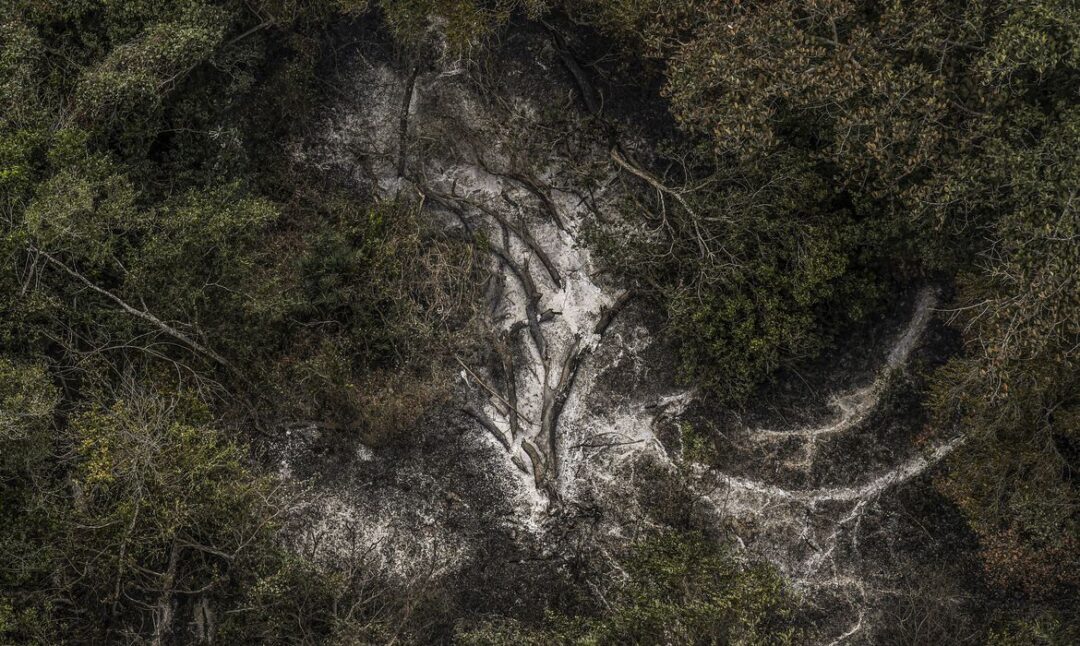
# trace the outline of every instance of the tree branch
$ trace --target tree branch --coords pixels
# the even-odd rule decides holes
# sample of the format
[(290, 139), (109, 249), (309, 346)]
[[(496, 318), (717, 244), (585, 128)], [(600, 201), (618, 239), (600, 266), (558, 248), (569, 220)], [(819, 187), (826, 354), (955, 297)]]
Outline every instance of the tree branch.
[(166, 334), (178, 340), (200, 354), (209, 358), (237, 374), (241, 374), (230, 362), (220, 355), (191, 338), (182, 332), (169, 325), (149, 312), (133, 307), (112, 293), (96, 285), (83, 275), (44, 251), (31, 247), (31, 251), (38, 254), (84, 284), (88, 288), (104, 296), (121, 307), (125, 312), (149, 322)]

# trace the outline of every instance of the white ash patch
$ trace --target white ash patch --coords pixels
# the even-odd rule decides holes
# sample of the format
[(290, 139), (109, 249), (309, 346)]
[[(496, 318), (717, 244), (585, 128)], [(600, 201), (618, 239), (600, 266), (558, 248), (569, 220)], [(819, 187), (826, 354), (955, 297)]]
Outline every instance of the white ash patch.
[[(527, 293), (520, 279), (500, 261), (503, 298), (492, 320), (492, 329), (509, 334), (526, 360), (515, 363), (516, 404), (511, 411), (506, 390), (483, 365), (462, 372), (462, 388), (483, 398), (482, 410), (503, 440), (478, 427), (475, 431), (476, 451), (490, 457), (490, 473), (511, 503), (515, 517), (506, 521), (542, 542), (553, 498), (534, 478), (544, 465), (535, 463), (528, 448), (547, 445), (542, 424), (550, 392), (558, 387), (563, 368), (576, 351), (585, 353), (556, 425), (557, 470), (554, 490), (565, 503), (587, 496), (613, 506), (633, 506), (634, 457), (652, 456), (675, 472), (688, 473), (715, 522), (730, 528), (747, 551), (766, 557), (802, 587), (846, 585), (865, 597), (864, 580), (837, 561), (838, 545), (858, 539), (859, 523), (880, 494), (925, 472), (955, 449), (961, 440), (946, 443), (847, 487), (791, 490), (772, 482), (707, 471), (671, 456), (657, 437), (657, 421), (677, 418), (694, 395), (694, 390), (659, 386), (647, 401), (605, 391), (597, 379), (607, 365), (598, 360), (600, 346), (608, 363), (627, 363), (639, 380), (648, 379), (650, 367), (643, 354), (653, 341), (643, 326), (615, 326), (602, 338), (594, 332), (597, 324), (617, 299), (617, 289), (600, 283), (590, 251), (578, 242), (595, 209), (614, 218), (620, 202), (604, 147), (582, 152), (582, 163), (607, 164), (611, 175), (593, 193), (591, 208), (577, 194), (551, 186), (560, 169), (556, 159), (537, 175), (550, 203), (546, 204), (520, 183), (496, 171), (509, 162), (498, 150), (515, 132), (485, 107), (458, 67), (419, 76), (409, 107), (411, 142), (448, 137), (445, 114), (453, 114), (460, 124), (449, 134), (462, 140), (445, 142), (421, 160), (407, 159), (423, 187), (396, 175), (400, 120), (405, 78), (386, 65), (364, 65), (350, 78), (355, 93), (328, 117), (321, 139), (296, 157), (323, 169), (347, 169), (358, 183), (384, 195), (415, 194), (431, 189), (454, 198), (479, 202), (531, 236), (560, 274), (562, 285), (556, 284), (521, 236), (508, 231), (505, 249), (503, 227), (484, 210), (462, 205), (460, 216), (531, 278), (539, 294), (538, 312), (554, 311), (552, 318), (537, 322), (543, 341), (543, 353), (531, 338)], [(360, 536), (399, 578), (423, 572), (437, 554), (444, 572), (452, 571), (469, 557), (469, 547), (422, 498), (406, 497), (364, 502), (337, 495), (312, 512), (315, 521), (303, 547), (341, 555)], [(836, 416), (824, 425), (808, 428), (750, 430), (760, 443), (801, 436), (807, 442), (806, 467), (816, 459), (812, 444), (817, 437), (845, 433), (858, 426), (875, 410), (891, 375), (903, 367), (925, 328), (933, 307), (933, 295), (924, 291), (907, 328), (893, 346), (877, 379), (833, 399)], [(509, 97), (514, 128), (540, 118), (537, 107), (519, 97)], [(843, 640), (862, 630), (864, 613), (860, 609), (849, 630), (840, 636)], [(615, 538), (627, 532), (618, 523), (608, 523), (604, 531)], [(546, 210), (552, 204), (566, 227), (564, 231)], [(484, 165), (467, 151), (471, 145), (482, 149)], [(626, 517), (637, 510), (614, 508), (605, 511)], [(520, 433), (513, 435), (511, 415), (519, 417)]]

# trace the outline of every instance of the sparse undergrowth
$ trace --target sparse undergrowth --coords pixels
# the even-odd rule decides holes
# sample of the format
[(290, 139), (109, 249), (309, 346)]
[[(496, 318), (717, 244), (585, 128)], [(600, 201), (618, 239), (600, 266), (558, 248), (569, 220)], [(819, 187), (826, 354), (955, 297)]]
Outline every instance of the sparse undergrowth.
[(595, 644), (599, 645), (672, 643), (685, 644), (736, 644), (758, 645), (799, 643), (798, 634), (791, 624), (794, 600), (778, 574), (768, 566), (743, 564), (713, 541), (692, 532), (682, 533), (669, 532), (635, 545), (625, 564), (625, 578), (606, 595), (603, 613), (597, 616), (550, 613), (542, 627), (527, 627), (511, 620), (491, 622), (462, 630), (457, 637), (460, 644), (471, 646), (497, 646), (515, 644)]

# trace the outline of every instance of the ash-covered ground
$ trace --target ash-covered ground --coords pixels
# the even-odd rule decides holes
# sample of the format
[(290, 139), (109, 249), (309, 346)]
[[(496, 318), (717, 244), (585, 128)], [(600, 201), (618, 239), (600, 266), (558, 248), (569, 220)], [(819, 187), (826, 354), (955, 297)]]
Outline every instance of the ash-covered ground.
[[(541, 28), (514, 30), (496, 53), (479, 62), (449, 59), (419, 66), (399, 61), (390, 49), (371, 46), (356, 52), (337, 79), (341, 100), (325, 117), (320, 136), (294, 152), (299, 160), (348, 178), (358, 192), (419, 201), (431, 223), (489, 249), (493, 279), (486, 305), (492, 347), (462, 359), (455, 406), (424, 416), (408, 446), (366, 447), (350, 433), (299, 428), (281, 448), (283, 472), (316, 488), (319, 502), (298, 511), (298, 547), (325, 559), (364, 557), (378, 562), (384, 575), (414, 588), (450, 581), (459, 605), (535, 619), (570, 584), (600, 590), (619, 576), (615, 554), (674, 512), (718, 540), (734, 543), (747, 560), (765, 559), (777, 566), (798, 593), (808, 633), (818, 643), (888, 643), (897, 634), (934, 636), (975, 611), (979, 583), (961, 523), (930, 487), (934, 471), (963, 438), (933, 444), (921, 441), (920, 375), (951, 343), (934, 314), (940, 297), (932, 286), (915, 286), (895, 303), (893, 314), (846, 341), (838, 352), (762, 391), (749, 411), (722, 410), (675, 379), (675, 358), (659, 338), (659, 316), (600, 270), (586, 242), (589, 227), (603, 227), (634, 191), (652, 190), (634, 170), (646, 167), (652, 152), (640, 133), (655, 125), (629, 111), (602, 122), (591, 113), (567, 67), (566, 52)], [(655, 511), (669, 486), (691, 494), (678, 510)], [(613, 144), (641, 162), (613, 160)]]

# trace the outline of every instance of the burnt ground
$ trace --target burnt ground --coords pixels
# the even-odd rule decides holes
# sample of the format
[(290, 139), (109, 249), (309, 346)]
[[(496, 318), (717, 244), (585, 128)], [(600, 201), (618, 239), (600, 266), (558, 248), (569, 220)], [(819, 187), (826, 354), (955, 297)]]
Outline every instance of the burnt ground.
[[(929, 291), (912, 287), (886, 314), (841, 340), (836, 352), (776, 376), (744, 411), (720, 408), (675, 379), (675, 351), (661, 339), (662, 320), (640, 300), (632, 300), (601, 333), (595, 330), (622, 291), (592, 263), (582, 230), (618, 207), (631, 186), (606, 156), (613, 136), (633, 138), (643, 147), (675, 135), (655, 86), (660, 70), (628, 68), (603, 41), (581, 31), (567, 37), (607, 102), (610, 121), (601, 124), (584, 111), (576, 88), (543, 25), (516, 25), (493, 55), (477, 61), (425, 61), (411, 85), (408, 62), (378, 37), (342, 51), (332, 84), (339, 101), (298, 157), (355, 185), (358, 196), (423, 194), (432, 222), (484, 233), (485, 244), (502, 245), (490, 268), (502, 281), (489, 323), (493, 337), (505, 338), (512, 371), (493, 348), (463, 373), (452, 407), (428, 412), (401, 443), (366, 447), (357, 432), (297, 429), (275, 449), (286, 475), (314, 489), (318, 501), (295, 512), (296, 546), (331, 562), (358, 557), (378, 564), (380, 576), (424, 598), (428, 632), (416, 638), (439, 642), (452, 633), (452, 619), (500, 615), (540, 622), (546, 608), (588, 609), (597, 602), (592, 590), (610, 583), (611, 556), (659, 523), (691, 528), (740, 547), (745, 558), (769, 560), (786, 575), (802, 599), (801, 619), (816, 643), (958, 643), (973, 637), (987, 603), (974, 556), (976, 546), (956, 511), (933, 488), (933, 477), (956, 444), (924, 441), (923, 375), (952, 352), (956, 341), (932, 314)], [(401, 105), (409, 105), (404, 178), (397, 175)], [(566, 394), (554, 422), (556, 442), (549, 448), (543, 419), (551, 411), (550, 392)], [(688, 432), (706, 440), (705, 452), (687, 452)], [(541, 252), (561, 275), (556, 282), (538, 259)], [(525, 174), (534, 187), (509, 176)]]

